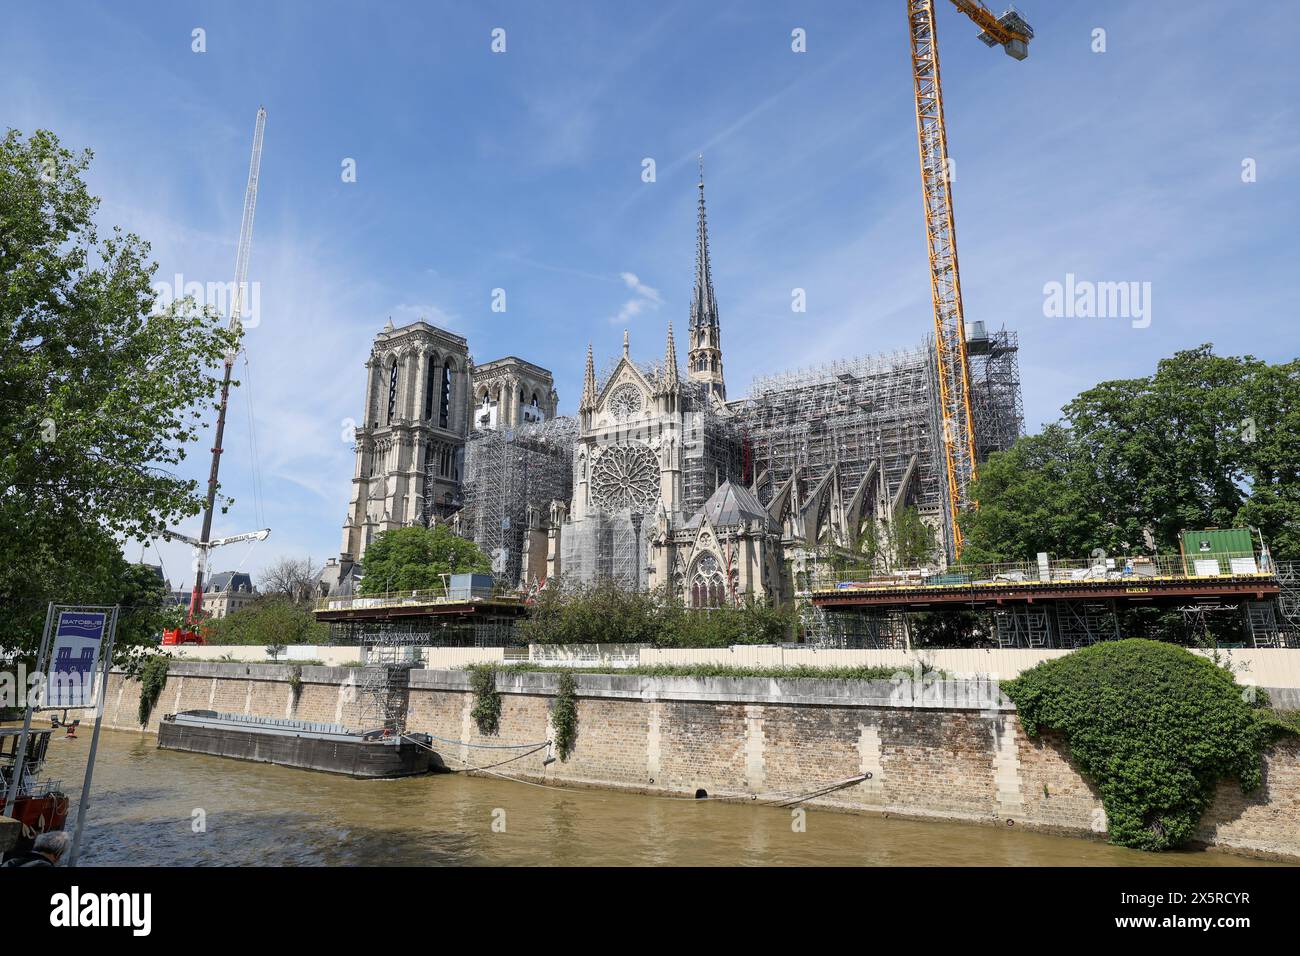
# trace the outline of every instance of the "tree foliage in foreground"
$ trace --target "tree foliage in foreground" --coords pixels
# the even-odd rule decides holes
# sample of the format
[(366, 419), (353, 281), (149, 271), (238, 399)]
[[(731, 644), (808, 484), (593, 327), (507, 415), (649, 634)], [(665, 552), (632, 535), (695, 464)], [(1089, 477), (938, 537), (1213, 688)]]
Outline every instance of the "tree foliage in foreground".
[(439, 524), (429, 528), (415, 526), (382, 531), (367, 547), (364, 560), (364, 574), (360, 586), (361, 594), (442, 588), (445, 582), (442, 575), (462, 573), (488, 573), (491, 569), (491, 562), (475, 543), (453, 533), (447, 525)]
[(155, 535), (200, 511), (203, 502), (197, 482), (178, 478), (171, 470), (184, 459), (186, 446), (198, 438), (220, 383), (212, 374), (235, 341), (216, 318), (187, 300), (156, 312), (148, 242), (117, 229), (101, 240), (93, 223), (99, 200), (90, 195), (83, 179), (92, 154), (70, 152), (50, 132), (38, 130), (28, 139), (10, 129), (0, 143), (0, 566), (0, 632), (7, 647), (29, 655), (38, 644), (47, 602), (125, 605), (119, 629), (119, 647), (150, 641), (159, 631), (164, 589), (123, 558), (118, 541)]
[(1100, 643), (1040, 664), (1001, 686), (1017, 707), (1019, 721), (1031, 738), (1046, 729), (1062, 732), (1076, 767), (1096, 784), (1106, 811), (1112, 844), (1147, 850), (1165, 850), (1189, 841), (1206, 807), (1212, 802), (1219, 778), (1235, 778), (1246, 793), (1261, 784), (1261, 752), (1273, 738), (1293, 731), (1262, 707), (1262, 694), (1238, 685), (1230, 673), (1206, 658), (1165, 643), (1132, 639)]
[(1153, 376), (1102, 383), (1080, 395), (1065, 407), (1063, 420), (993, 456), (982, 467), (972, 492), (980, 507), (962, 520), (967, 543), (962, 557), (967, 562), (1030, 561), (1042, 550), (1059, 557), (1086, 557), (1099, 547), (1112, 554), (1177, 551), (1180, 531), (1212, 527), (1258, 526), (1277, 559), (1300, 559), (1300, 359), (1273, 365), (1250, 356), (1221, 357), (1207, 344), (1160, 361)]

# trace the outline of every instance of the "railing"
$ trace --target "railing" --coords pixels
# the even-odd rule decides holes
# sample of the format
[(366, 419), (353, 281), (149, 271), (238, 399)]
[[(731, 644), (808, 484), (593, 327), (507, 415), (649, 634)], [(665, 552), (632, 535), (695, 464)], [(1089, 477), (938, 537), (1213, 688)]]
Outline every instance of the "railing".
[(331, 611), (386, 608), (406, 606), (430, 606), (485, 602), (516, 603), (522, 599), (518, 595), (497, 589), (479, 588), (439, 588), (371, 594), (320, 598), (315, 605), (315, 611)]
[(926, 589), (1003, 586), (1010, 587), (1068, 583), (1146, 581), (1203, 580), (1226, 577), (1275, 578), (1276, 572), (1266, 559), (1251, 553), (1222, 553), (1204, 556), (1174, 555), (1061, 560), (1050, 561), (1044, 568), (1033, 562), (956, 566), (947, 570), (913, 569), (893, 572), (817, 569), (809, 574), (810, 591)]

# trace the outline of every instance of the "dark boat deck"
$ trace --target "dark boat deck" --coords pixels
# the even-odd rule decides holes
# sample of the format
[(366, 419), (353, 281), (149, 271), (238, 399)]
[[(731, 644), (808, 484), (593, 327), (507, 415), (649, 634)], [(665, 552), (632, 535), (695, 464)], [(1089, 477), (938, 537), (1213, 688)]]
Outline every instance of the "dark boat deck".
[(294, 720), (251, 717), (207, 711), (189, 711), (165, 716), (159, 727), (159, 748), (169, 749), (367, 778), (388, 778), (424, 774), (440, 763), (430, 748), (431, 738), (421, 734), (387, 735), (381, 730), (366, 732), (351, 730), (338, 725)]

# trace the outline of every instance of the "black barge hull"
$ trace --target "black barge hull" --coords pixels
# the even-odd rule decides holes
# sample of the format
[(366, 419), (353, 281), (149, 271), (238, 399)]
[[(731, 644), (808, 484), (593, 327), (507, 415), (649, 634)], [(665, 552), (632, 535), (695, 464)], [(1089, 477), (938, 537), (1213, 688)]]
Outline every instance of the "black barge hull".
[(159, 725), (158, 748), (231, 758), (345, 775), (357, 778), (394, 778), (428, 773), (437, 756), (426, 746), (409, 739), (346, 737), (306, 733), (297, 734), (279, 729), (269, 732), (254, 727), (216, 726), (209, 724), (192, 724), (165, 719)]

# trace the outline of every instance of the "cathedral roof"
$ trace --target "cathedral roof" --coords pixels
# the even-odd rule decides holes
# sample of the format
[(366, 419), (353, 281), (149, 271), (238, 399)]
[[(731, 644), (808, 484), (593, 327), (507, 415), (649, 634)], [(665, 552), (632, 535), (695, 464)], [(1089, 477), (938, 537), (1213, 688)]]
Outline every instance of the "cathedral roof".
[(706, 516), (714, 527), (732, 527), (755, 520), (766, 530), (776, 530), (776, 523), (754, 493), (744, 486), (735, 484), (728, 480), (721, 484), (703, 506), (685, 525), (689, 528), (698, 528)]

